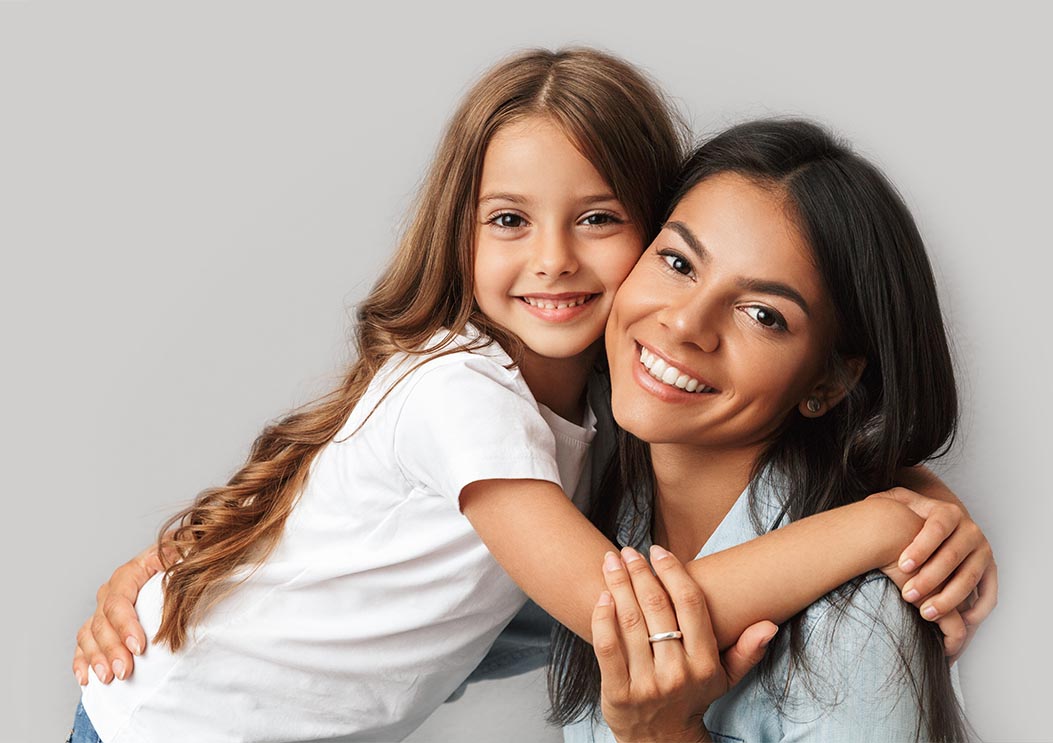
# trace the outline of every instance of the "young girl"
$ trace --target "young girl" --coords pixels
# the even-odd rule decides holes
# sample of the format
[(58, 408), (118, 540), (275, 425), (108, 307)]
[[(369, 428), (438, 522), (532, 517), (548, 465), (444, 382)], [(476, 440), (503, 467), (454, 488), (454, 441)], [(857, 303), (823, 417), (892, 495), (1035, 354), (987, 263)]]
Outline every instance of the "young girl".
[[(588, 638), (591, 607), (603, 577), (591, 564), (611, 546), (563, 494), (588, 491), (583, 465), (597, 420), (584, 395), (615, 290), (634, 264), (658, 220), (680, 153), (680, 138), (658, 94), (630, 67), (603, 54), (580, 52), (525, 54), (493, 70), (470, 92), (445, 133), (416, 214), (391, 265), (358, 313), (357, 358), (340, 390), (265, 429), (247, 461), (226, 486), (209, 490), (169, 523), (176, 527), (161, 538), (170, 563), (140, 591), (136, 608), (144, 629), (157, 640), (126, 683), (107, 687), (108, 673), (94, 674), (84, 691), (83, 706), (102, 740), (293, 740), (341, 736), (364, 740), (397, 739), (412, 730), (461, 683), (526, 598), (508, 574), (561, 622)], [(848, 577), (889, 562), (918, 530), (914, 515), (888, 501), (844, 509), (805, 528), (758, 541), (737, 572), (690, 568), (711, 593), (729, 598), (716, 626), (725, 646), (761, 617), (783, 619)], [(839, 555), (838, 565), (809, 573), (790, 590), (771, 589), (797, 576), (780, 557), (796, 535)], [(840, 525), (878, 518), (885, 528), (863, 540), (847, 534)], [(739, 582), (751, 571), (765, 577), (745, 590)]]
[[(855, 578), (793, 619), (761, 669), (709, 707), (682, 692), (693, 685), (668, 682), (679, 670), (707, 686), (706, 703), (727, 684), (710, 685), (709, 672), (697, 672), (707, 654), (705, 622), (696, 615), (676, 559), (711, 555), (785, 523), (864, 498), (868, 492), (890, 485), (898, 469), (944, 452), (956, 431), (957, 407), (953, 371), (931, 270), (915, 222), (891, 186), (875, 168), (808, 122), (765, 121), (738, 126), (710, 140), (688, 162), (666, 226), (620, 290), (607, 331), (615, 418), (628, 433), (616, 492), (640, 495), (622, 503), (620, 524), (630, 542), (644, 548), (653, 540), (652, 558), (667, 587), (680, 598), (685, 641), (650, 648), (634, 629), (620, 633), (613, 618), (644, 614), (650, 633), (676, 626), (672, 612), (647, 597), (659, 589), (636, 551), (625, 550), (631, 580), (619, 559), (609, 556), (608, 592), (596, 610), (594, 637), (603, 675), (603, 710), (618, 740), (699, 740), (701, 714), (714, 740), (960, 741), (968, 737), (937, 636), (916, 614), (905, 612), (880, 573)], [(590, 649), (568, 636), (558, 670), (557, 709), (568, 727), (567, 741), (609, 740), (612, 732), (596, 719), (578, 719), (596, 703), (597, 670)], [(660, 363), (706, 381), (707, 394), (687, 395), (658, 380)], [(619, 506), (613, 497), (595, 517), (613, 533)], [(658, 678), (664, 693), (648, 699), (643, 690)]]

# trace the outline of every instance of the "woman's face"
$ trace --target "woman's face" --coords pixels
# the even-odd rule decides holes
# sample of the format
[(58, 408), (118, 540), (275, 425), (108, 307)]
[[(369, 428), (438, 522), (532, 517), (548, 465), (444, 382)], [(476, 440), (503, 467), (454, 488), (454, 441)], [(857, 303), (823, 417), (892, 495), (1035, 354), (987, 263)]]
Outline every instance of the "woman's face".
[(614, 415), (622, 427), (649, 443), (691, 444), (713, 448), (735, 448), (763, 443), (806, 398), (816, 395), (825, 403), (831, 393), (825, 380), (834, 330), (833, 312), (810, 249), (790, 214), (781, 191), (728, 172), (703, 181), (684, 197), (617, 293), (605, 335), (612, 378)]

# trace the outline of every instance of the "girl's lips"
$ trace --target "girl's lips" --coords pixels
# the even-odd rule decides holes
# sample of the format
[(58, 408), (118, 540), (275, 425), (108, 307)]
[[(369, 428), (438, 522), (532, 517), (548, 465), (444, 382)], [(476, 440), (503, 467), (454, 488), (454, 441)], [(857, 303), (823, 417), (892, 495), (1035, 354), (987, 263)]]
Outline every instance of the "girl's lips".
[(573, 319), (588, 311), (593, 301), (600, 294), (578, 293), (564, 293), (562, 294), (537, 294), (521, 295), (516, 297), (527, 312), (534, 316), (547, 322), (565, 322)]

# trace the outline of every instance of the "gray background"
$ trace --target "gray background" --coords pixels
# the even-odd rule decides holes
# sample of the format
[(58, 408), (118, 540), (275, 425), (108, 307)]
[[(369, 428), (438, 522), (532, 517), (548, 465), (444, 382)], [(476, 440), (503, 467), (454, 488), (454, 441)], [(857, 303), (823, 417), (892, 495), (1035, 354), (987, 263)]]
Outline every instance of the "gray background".
[[(626, 15), (606, 3), (436, 3), (424, 8), (321, 2), (44, 3), (0, 1), (0, 235), (2, 279), (5, 538), (0, 543), (5, 580), (0, 736), (3, 741), (58, 741), (65, 733), (78, 693), (69, 668), (74, 632), (94, 605), (93, 591), (113, 567), (147, 544), (165, 515), (234, 469), (264, 421), (328, 388), (347, 357), (348, 308), (363, 297), (388, 254), (446, 117), (471, 80), (504, 53), (526, 46), (587, 42), (615, 51), (650, 71), (680, 103), (699, 133), (755, 114), (802, 113), (830, 122), (886, 168), (915, 211), (934, 260), (960, 366), (965, 406), (963, 437), (944, 471), (993, 542), (1001, 570), (1001, 603), (960, 665), (969, 713), (988, 741), (1048, 740), (1050, 492), (1044, 473), (1050, 414), (1047, 288), (1050, 240), (1049, 56), (1042, 22), (1022, 4), (979, 14), (950, 5), (884, 3), (871, 10), (839, 4), (638, 4)], [(504, 740), (531, 740), (533, 734), (514, 723)]]

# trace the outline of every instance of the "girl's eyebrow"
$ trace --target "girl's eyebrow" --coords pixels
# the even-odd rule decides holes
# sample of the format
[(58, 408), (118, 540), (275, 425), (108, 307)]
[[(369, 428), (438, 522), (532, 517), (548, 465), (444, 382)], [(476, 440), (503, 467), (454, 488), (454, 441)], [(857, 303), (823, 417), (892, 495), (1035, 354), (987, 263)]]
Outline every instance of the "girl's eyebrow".
[[(493, 201), (505, 201), (517, 204), (530, 204), (530, 199), (522, 195), (509, 192), (497, 192), (482, 195), (479, 200), (480, 205)], [(614, 202), (618, 201), (617, 197), (611, 192), (607, 192), (584, 196), (580, 199), (580, 203), (585, 204), (590, 204), (606, 202)]]
[(519, 204), (524, 204), (529, 203), (529, 199), (521, 195), (508, 192), (500, 192), (481, 195), (479, 202), (480, 205), (491, 201), (506, 201)]
[[(797, 304), (806, 315), (810, 317), (810, 310), (807, 302), (799, 292), (787, 284), (775, 281), (744, 277), (737, 280), (739, 288), (785, 298)], [(685, 223), (677, 221), (668, 221), (662, 227), (670, 229), (678, 234), (696, 255), (700, 262), (706, 263), (711, 260), (711, 256), (701, 242)]]

